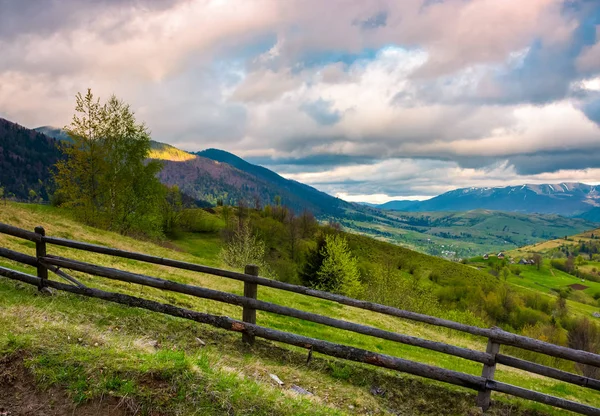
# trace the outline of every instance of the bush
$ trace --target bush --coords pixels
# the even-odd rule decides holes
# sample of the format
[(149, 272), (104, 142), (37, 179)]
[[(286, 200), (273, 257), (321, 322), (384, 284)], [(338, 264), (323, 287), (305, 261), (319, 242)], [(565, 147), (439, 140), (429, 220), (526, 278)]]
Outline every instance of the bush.
[(271, 276), (272, 274), (264, 259), (265, 255), (265, 244), (253, 234), (248, 224), (243, 222), (234, 232), (230, 240), (222, 250), (220, 254), (221, 260), (229, 266), (238, 269), (243, 270), (246, 265), (253, 264), (259, 266), (261, 271), (260, 275), (267, 276)]
[(224, 228), (225, 224), (223, 220), (216, 215), (211, 214), (202, 209), (196, 208), (198, 209), (187, 209), (183, 210), (180, 220), (180, 226), (183, 230), (196, 233), (214, 233)]
[[(568, 340), (569, 347), (594, 353), (600, 352), (600, 328), (586, 317), (575, 320), (569, 329)], [(576, 365), (585, 377), (598, 378), (600, 375), (600, 368), (588, 365), (585, 365), (577, 363)]]

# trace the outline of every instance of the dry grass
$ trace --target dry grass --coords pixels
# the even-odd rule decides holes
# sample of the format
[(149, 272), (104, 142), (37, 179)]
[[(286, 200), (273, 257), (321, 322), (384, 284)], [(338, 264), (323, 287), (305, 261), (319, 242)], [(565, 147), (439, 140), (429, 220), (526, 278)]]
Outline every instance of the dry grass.
[[(405, 375), (318, 356), (306, 366), (306, 351), (262, 341), (252, 348), (242, 345), (238, 335), (177, 319), (61, 293), (49, 298), (38, 296), (34, 289), (0, 279), (0, 351), (20, 349), (31, 353), (28, 365), (42, 382), (62, 384), (72, 391), (76, 400), (87, 400), (106, 391), (106, 373), (121, 380), (115, 394), (134, 396), (147, 409), (159, 409), (171, 414), (190, 414), (191, 406), (205, 406), (208, 414), (241, 414), (243, 405), (263, 414), (387, 414), (398, 412), (429, 414), (436, 408), (442, 414), (465, 414), (473, 410), (475, 393)], [(80, 225), (63, 212), (44, 206), (9, 204), (0, 209), (0, 221), (27, 229), (42, 225), (47, 234), (187, 261), (222, 267), (213, 255), (195, 251), (195, 255)], [(486, 340), (303, 296), (260, 287), (259, 299), (385, 329), (483, 351)], [(262, 325), (479, 375), (482, 365), (446, 355), (338, 330), (311, 323), (258, 311), (257, 322)], [(242, 283), (227, 279), (52, 246), (49, 253), (205, 287), (242, 294)], [(118, 291), (200, 311), (240, 318), (242, 312), (238, 307), (84, 275), (72, 273), (87, 284), (105, 290)], [(566, 384), (501, 367), (496, 374), (499, 380), (600, 406), (600, 396)], [(503, 401), (496, 406), (495, 414), (521, 414), (532, 409), (561, 414), (543, 406), (497, 395)], [(169, 387), (160, 401), (149, 398), (144, 382), (149, 374), (167, 379)], [(0, 234), (0, 246), (34, 255), (34, 245)], [(289, 393), (290, 384), (297, 384), (315, 394), (309, 398)], [(192, 392), (198, 383), (210, 385), (213, 392), (202, 395)], [(369, 392), (373, 385), (382, 386), (387, 393), (383, 398)], [(286, 383), (283, 389), (272, 382), (270, 373), (276, 374)], [(201, 349), (195, 338), (200, 338), (208, 344)], [(0, 265), (20, 266), (0, 259)], [(19, 268), (33, 274), (32, 268)], [(48, 374), (49, 368), (60, 375)], [(83, 383), (79, 371), (85, 374)]]

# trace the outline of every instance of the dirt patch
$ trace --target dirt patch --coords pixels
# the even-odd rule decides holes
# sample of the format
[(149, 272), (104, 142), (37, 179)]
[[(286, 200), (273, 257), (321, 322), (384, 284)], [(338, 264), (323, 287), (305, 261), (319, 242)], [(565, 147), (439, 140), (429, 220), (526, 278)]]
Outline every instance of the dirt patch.
[(574, 290), (584, 290), (588, 288), (589, 287), (584, 285), (578, 284), (572, 284), (568, 286)]
[(32, 416), (37, 415), (60, 416), (69, 416), (73, 415), (82, 416), (102, 415), (119, 416), (133, 415), (137, 412), (129, 402), (113, 397), (107, 397), (89, 402), (81, 405), (76, 405), (64, 390), (54, 387), (43, 391), (36, 386), (34, 377), (24, 366), (22, 357), (12, 356), (0, 358), (0, 415), (13, 416)]

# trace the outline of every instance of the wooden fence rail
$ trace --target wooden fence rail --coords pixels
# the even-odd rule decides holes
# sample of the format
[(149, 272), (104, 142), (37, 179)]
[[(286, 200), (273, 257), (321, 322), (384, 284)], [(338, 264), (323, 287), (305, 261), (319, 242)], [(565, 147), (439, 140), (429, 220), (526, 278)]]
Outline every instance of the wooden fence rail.
[[(301, 347), (334, 357), (366, 363), (468, 388), (478, 391), (477, 405), (486, 410), (490, 406), (491, 392), (496, 391), (588, 415), (600, 415), (600, 409), (587, 405), (514, 386), (494, 380), (496, 364), (509, 366), (594, 390), (600, 390), (600, 381), (499, 353), (502, 345), (508, 345), (593, 366), (600, 367), (600, 355), (559, 346), (504, 331), (498, 328), (482, 328), (329, 293), (260, 277), (258, 267), (252, 265), (246, 266), (245, 274), (164, 258), (65, 239), (47, 236), (40, 226), (33, 232), (0, 223), (0, 233), (22, 238), (36, 243), (36, 257), (0, 247), (0, 256), (37, 268), (37, 277), (0, 266), (0, 276), (37, 286), (41, 290), (54, 289), (158, 312), (242, 333), (243, 341), (250, 343), (257, 337)], [(450, 345), (304, 311), (257, 299), (259, 285), (319, 298), (396, 317), (448, 328), (488, 338), (488, 346), (485, 352)], [(300, 319), (344, 330), (436, 351), (483, 364), (482, 376), (478, 376), (445, 369), (383, 354), (267, 328), (256, 324), (256, 310)], [(55, 245), (224, 277), (244, 282), (244, 296), (238, 295), (92, 264), (47, 254), (48, 245)], [(127, 295), (87, 287), (61, 270), (66, 269), (111, 279), (199, 297), (242, 307), (242, 321), (198, 312)], [(48, 279), (48, 270), (71, 283), (67, 284)]]

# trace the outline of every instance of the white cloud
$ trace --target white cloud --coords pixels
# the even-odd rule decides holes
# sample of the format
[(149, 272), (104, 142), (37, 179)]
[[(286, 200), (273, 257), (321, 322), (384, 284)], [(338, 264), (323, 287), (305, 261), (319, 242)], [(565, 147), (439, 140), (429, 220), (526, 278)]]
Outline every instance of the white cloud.
[[(0, 11), (0, 115), (31, 127), (46, 124), (63, 125), (69, 122), (75, 94), (89, 87), (104, 98), (113, 93), (131, 104), (139, 118), (147, 122), (155, 138), (193, 151), (215, 146), (244, 156), (271, 157), (275, 160), (307, 160), (325, 155), (330, 157), (323, 167), (310, 166), (289, 176), (351, 199), (372, 193), (373, 199), (434, 194), (457, 187), (576, 178), (593, 182), (598, 178), (596, 169), (566, 170), (525, 176), (514, 158), (574, 151), (600, 155), (599, 128), (580, 111), (588, 101), (578, 96), (600, 91), (597, 60), (598, 44), (586, 47), (576, 62), (582, 73), (571, 74), (569, 95), (549, 102), (518, 94), (508, 99), (500, 74), (526, 66), (535, 41), (547, 47), (568, 48), (578, 24), (577, 18), (563, 11), (563, 0), (493, 0), (428, 2), (424, 0), (330, 1), (311, 0), (295, 1), (266, 0), (230, 1), (202, 0), (126, 3), (108, 0), (88, 2), (48, 2), (37, 11), (53, 19), (38, 19), (28, 8), (16, 13), (23, 2), (15, 2), (7, 12)], [(385, 23), (367, 30), (359, 24), (380, 15)], [(364, 164), (336, 163), (336, 159), (360, 159)], [(523, 91), (527, 85), (511, 84), (511, 91)]]

